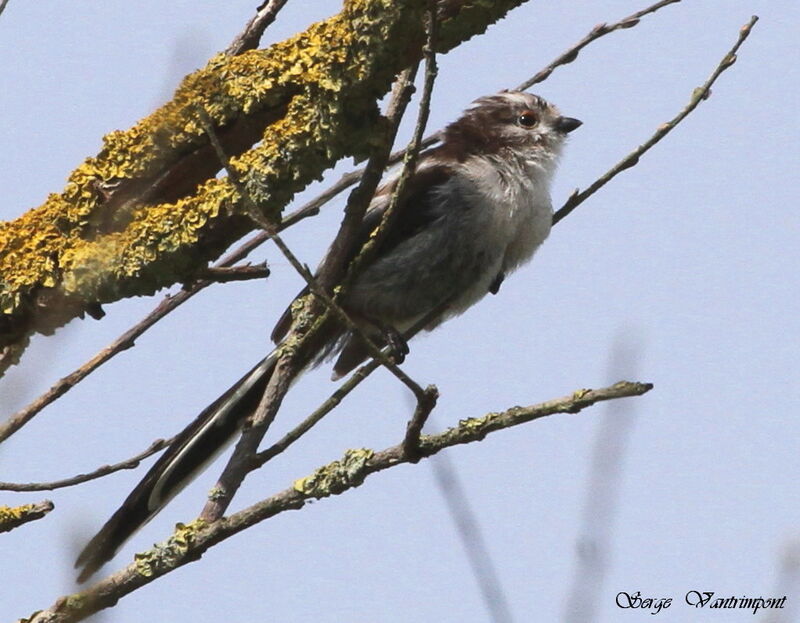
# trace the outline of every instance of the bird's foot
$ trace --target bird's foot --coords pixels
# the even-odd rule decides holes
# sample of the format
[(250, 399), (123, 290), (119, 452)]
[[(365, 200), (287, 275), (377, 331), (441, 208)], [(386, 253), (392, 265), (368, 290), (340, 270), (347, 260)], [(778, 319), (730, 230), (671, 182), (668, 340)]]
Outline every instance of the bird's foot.
[(381, 327), (383, 337), (389, 349), (389, 355), (397, 365), (402, 364), (405, 359), (406, 355), (410, 352), (408, 343), (399, 331), (392, 327)]

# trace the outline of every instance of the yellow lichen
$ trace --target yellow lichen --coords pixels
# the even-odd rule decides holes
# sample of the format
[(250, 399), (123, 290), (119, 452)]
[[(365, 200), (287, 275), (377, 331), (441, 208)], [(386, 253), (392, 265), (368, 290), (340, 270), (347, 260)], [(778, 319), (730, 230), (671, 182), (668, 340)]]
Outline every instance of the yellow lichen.
[(187, 553), (194, 542), (197, 532), (206, 528), (208, 524), (200, 518), (188, 524), (178, 523), (172, 536), (164, 542), (155, 545), (148, 551), (135, 554), (134, 559), (137, 573), (146, 577), (150, 577), (175, 567)]
[[(395, 74), (421, 53), (424, 0), (396, 4), (393, 0), (347, 0), (341, 13), (265, 50), (253, 50), (232, 58), (220, 54), (182, 81), (172, 100), (130, 129), (108, 133), (98, 154), (87, 159), (71, 173), (62, 194), (51, 194), (44, 204), (12, 222), (0, 223), (0, 311), (6, 316), (0, 324), (0, 346), (22, 342), (34, 330), (50, 330), (82, 312), (86, 305), (153, 292), (185, 278), (254, 226), (244, 214), (236, 185), (227, 180), (197, 180), (197, 188), (169, 200), (147, 194), (165, 174), (207, 143), (204, 122), (198, 112), (203, 108), (218, 129), (229, 128), (244, 117), (264, 130), (261, 136), (248, 136), (256, 146), (231, 159), (250, 195), (267, 217), (274, 220), (293, 195), (345, 155), (365, 156), (380, 133), (376, 102), (387, 90)], [(483, 2), (466, 2), (456, 21), (464, 14), (468, 32), (457, 35), (463, 38), (487, 24), (478, 22), (521, 1)]]

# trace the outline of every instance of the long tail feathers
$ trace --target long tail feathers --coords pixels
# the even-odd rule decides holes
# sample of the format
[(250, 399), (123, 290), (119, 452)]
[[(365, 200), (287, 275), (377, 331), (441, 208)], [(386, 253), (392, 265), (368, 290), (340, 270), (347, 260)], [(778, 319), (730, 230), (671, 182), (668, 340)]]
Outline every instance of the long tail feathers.
[(205, 410), (188, 426), (184, 429), (151, 468), (119, 508), (81, 552), (75, 564), (75, 568), (82, 568), (77, 581), (83, 583), (115, 555), (118, 550), (134, 533), (151, 519), (200, 471), (226, 447), (247, 416), (255, 410), (275, 366), (276, 358), (274, 352), (260, 362)]

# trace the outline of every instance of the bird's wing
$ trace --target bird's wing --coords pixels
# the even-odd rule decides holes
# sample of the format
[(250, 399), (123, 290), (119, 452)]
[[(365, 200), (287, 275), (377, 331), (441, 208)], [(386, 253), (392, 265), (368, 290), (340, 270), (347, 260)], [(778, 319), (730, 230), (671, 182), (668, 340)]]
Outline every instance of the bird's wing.
[[(423, 154), (415, 172), (409, 180), (403, 195), (403, 199), (397, 206), (393, 214), (393, 223), (381, 239), (373, 257), (377, 259), (388, 253), (402, 242), (411, 238), (442, 216), (437, 209), (437, 203), (431, 200), (433, 193), (450, 178), (450, 167), (444, 162), (433, 163), (435, 150)], [(398, 181), (397, 175), (378, 189), (364, 217), (353, 245), (345, 257), (345, 266), (354, 260), (360, 251), (380, 225), (389, 206)], [(307, 285), (285, 310), (277, 322), (271, 335), (273, 342), (278, 343), (283, 339), (290, 329), (292, 322), (292, 306), (296, 300), (310, 293)]]

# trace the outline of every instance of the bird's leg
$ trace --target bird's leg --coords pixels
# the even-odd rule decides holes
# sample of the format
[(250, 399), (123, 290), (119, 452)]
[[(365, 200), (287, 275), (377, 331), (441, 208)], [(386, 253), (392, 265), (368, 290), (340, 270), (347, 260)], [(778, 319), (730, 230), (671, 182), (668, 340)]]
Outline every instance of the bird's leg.
[(390, 351), (390, 355), (396, 364), (402, 364), (406, 356), (410, 353), (408, 343), (399, 331), (394, 327), (387, 325), (382, 326), (378, 326)]

